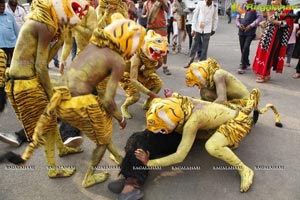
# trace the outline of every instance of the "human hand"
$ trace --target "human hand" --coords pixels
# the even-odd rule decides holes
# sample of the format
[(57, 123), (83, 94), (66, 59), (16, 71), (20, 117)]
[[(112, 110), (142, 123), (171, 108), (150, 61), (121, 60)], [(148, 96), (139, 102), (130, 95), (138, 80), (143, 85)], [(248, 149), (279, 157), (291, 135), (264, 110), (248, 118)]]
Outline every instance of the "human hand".
[(146, 167), (148, 162), (149, 161), (150, 153), (149, 151), (146, 152), (142, 149), (137, 149), (136, 151), (135, 149), (135, 154), (136, 158), (142, 162)]
[(251, 30), (251, 26), (249, 25), (245, 28), (244, 32), (247, 32)]
[(124, 129), (126, 127), (127, 123), (126, 118), (122, 117), (122, 120), (120, 121), (119, 122), (120, 129)]
[(164, 88), (164, 93), (165, 97), (171, 97), (173, 93), (173, 91), (171, 89), (167, 88), (165, 90)]
[(245, 29), (245, 26), (243, 24), (239, 24), (241, 25), (238, 25), (238, 28), (242, 31), (246, 30)]
[(191, 33), (191, 36), (194, 37), (195, 33), (194, 29)]
[(155, 93), (151, 91), (148, 93), (148, 96), (153, 99), (156, 98), (160, 98), (158, 97), (160, 96)]
[(265, 21), (263, 21), (259, 23), (259, 27), (260, 26), (263, 28), (265, 28), (267, 24), (267, 22)]

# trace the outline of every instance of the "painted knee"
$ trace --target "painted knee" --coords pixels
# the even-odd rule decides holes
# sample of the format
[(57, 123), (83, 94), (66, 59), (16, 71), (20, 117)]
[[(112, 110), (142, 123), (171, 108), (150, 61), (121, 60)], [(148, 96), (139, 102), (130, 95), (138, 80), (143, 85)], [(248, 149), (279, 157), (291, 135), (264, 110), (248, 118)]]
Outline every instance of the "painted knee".
[(132, 101), (136, 102), (140, 99), (141, 95), (140, 93), (135, 93), (131, 96), (132, 100)]
[(221, 145), (220, 145), (214, 140), (208, 140), (205, 144), (205, 148), (210, 155), (214, 156), (220, 151), (221, 147)]

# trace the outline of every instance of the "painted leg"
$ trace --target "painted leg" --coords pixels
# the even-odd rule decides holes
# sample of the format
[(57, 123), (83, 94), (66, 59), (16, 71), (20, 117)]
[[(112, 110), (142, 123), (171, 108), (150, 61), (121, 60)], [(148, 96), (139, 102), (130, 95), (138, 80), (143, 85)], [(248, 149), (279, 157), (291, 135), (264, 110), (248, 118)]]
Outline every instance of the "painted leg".
[(112, 142), (112, 140), (107, 147), (110, 153), (111, 153), (109, 157), (110, 157), (110, 159), (114, 161), (117, 165), (121, 165), (121, 164), (123, 160), (123, 158), (119, 153), (115, 146)]
[(55, 155), (55, 136), (50, 132), (46, 134), (45, 133), (46, 144), (45, 142), (44, 149), (45, 153), (47, 162), (48, 170), (48, 176), (51, 178), (55, 178), (68, 177), (72, 175), (75, 171), (75, 169), (60, 169), (56, 166)]
[(83, 151), (80, 147), (73, 148), (65, 146), (62, 141), (59, 131), (58, 127), (56, 127), (55, 130), (55, 141), (58, 151), (59, 156), (61, 157), (71, 154), (84, 152)]
[(108, 179), (109, 175), (107, 172), (103, 172), (101, 173), (95, 174), (95, 169), (101, 160), (106, 150), (108, 145), (97, 145), (92, 154), (92, 156), (90, 164), (89, 164), (87, 172), (83, 181), (82, 184), (83, 187), (86, 188), (94, 185), (105, 181)]
[(248, 167), (227, 147), (229, 144), (227, 138), (222, 134), (218, 132), (217, 132), (206, 142), (205, 147), (209, 154), (224, 161), (237, 169), (241, 177), (240, 192), (247, 192), (251, 185), (252, 185), (254, 174), (253, 170), (252, 170)]
[(123, 116), (124, 117), (128, 119), (131, 119), (132, 117), (133, 116), (129, 113), (128, 108), (131, 105), (135, 103), (140, 99), (140, 94), (138, 93), (133, 94), (132, 96), (128, 96), (125, 101), (121, 107), (121, 111)]

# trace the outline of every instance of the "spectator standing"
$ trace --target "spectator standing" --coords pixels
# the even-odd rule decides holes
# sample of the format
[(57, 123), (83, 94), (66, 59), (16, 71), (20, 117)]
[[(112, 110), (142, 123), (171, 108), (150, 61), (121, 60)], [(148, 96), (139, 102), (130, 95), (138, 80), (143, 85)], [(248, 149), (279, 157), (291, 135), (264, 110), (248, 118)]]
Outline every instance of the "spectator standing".
[[(251, 42), (255, 37), (256, 29), (259, 24), (263, 19), (262, 13), (259, 11), (248, 9), (245, 8), (246, 12), (243, 14), (239, 14), (236, 18), (236, 25), (238, 28), (239, 41), (241, 53), (241, 57), (240, 66), (238, 70), (239, 75), (240, 74), (244, 74), (245, 73), (245, 69), (250, 66), (249, 55)], [(246, 5), (248, 4), (252, 4), (255, 2), (252, 0), (246, 0)]]
[(172, 5), (172, 10), (174, 19), (173, 22), (174, 33), (172, 41), (172, 51), (175, 52), (177, 48), (177, 53), (180, 53), (181, 51), (181, 45), (183, 40), (185, 40), (186, 36), (186, 25), (185, 27), (186, 21), (186, 14), (184, 11), (186, 7), (185, 3), (181, 0), (175, 0)]
[[(144, 15), (148, 16), (147, 27), (147, 29), (152, 30), (161, 35), (167, 37), (168, 33), (167, 32), (167, 18), (164, 14), (169, 12), (169, 5), (167, 1), (168, 0), (149, 0), (144, 4), (143, 11), (143, 15)], [(163, 63), (163, 73), (167, 75), (171, 75), (171, 73), (168, 68), (167, 64), (166, 66), (167, 60), (167, 55), (162, 57), (163, 61), (159, 61)]]
[[(226, 10), (226, 14), (228, 17), (228, 24), (230, 24), (232, 19), (231, 14), (231, 4), (230, 2)], [(247, 2), (247, 1), (246, 0), (246, 2)]]
[(128, 15), (129, 19), (130, 19), (134, 21), (136, 21), (137, 16), (136, 13), (137, 8), (135, 6), (134, 2), (131, 0), (124, 0), (124, 1), (126, 4), (128, 8)]
[[(270, 79), (270, 73), (272, 68), (277, 73), (282, 73), (283, 69), (285, 55), (288, 41), (293, 28), (293, 10), (289, 8), (284, 8), (282, 9), (278, 9), (274, 11), (268, 11), (267, 13), (268, 19), (266, 27), (264, 32), (259, 42), (254, 61), (253, 66), (253, 70), (257, 77), (256, 82), (260, 83), (264, 83)], [(271, 5), (278, 6), (284, 5), (282, 6), (288, 5), (287, 0), (273, 0)]]
[[(300, 57), (299, 55), (298, 62), (296, 68), (296, 72), (293, 76), (294, 79), (296, 79), (300, 78)], [(300, 35), (300, 30), (298, 30), (296, 34), (299, 38)]]
[(20, 30), (22, 26), (25, 22), (25, 17), (27, 14), (27, 13), (24, 7), (23, 7), (18, 4), (18, 0), (8, 0), (8, 3), (6, 5), (6, 11), (11, 13), (14, 17), (19, 29)]
[(5, 5), (5, 0), (0, 0), (0, 25), (1, 29), (0, 34), (0, 48), (4, 50), (4, 51), (7, 56), (7, 61), (6, 66), (10, 68), (10, 65), (14, 50), (18, 36), (19, 31), (18, 26), (13, 15), (5, 10), (6, 6)]
[(169, 46), (171, 44), (170, 40), (171, 34), (174, 35), (173, 22), (174, 18), (173, 15), (172, 6), (173, 0), (168, 0), (169, 9), (168, 13), (167, 22), (167, 34), (168, 42)]
[(201, 46), (201, 51), (200, 60), (206, 60), (207, 56), (207, 53), (210, 37), (215, 34), (216, 28), (217, 30), (218, 20), (218, 10), (217, 5), (212, 2), (212, 0), (206, 0), (204, 1), (200, 1), (197, 5), (194, 12), (192, 23), (192, 32), (193, 40), (192, 47), (190, 53), (190, 59), (188, 63), (185, 67), (186, 68), (190, 67), (189, 66), (194, 60), (195, 55), (199, 46)]
[(143, 0), (139, 0), (137, 1), (138, 3), (138, 7), (136, 12), (137, 14), (137, 22), (141, 25), (146, 28), (147, 26), (147, 17), (145, 17), (142, 15), (143, 7), (145, 1)]
[(291, 60), (293, 52), (295, 47), (296, 41), (296, 33), (299, 28), (299, 24), (295, 22), (293, 26), (293, 30), (291, 34), (290, 39), (289, 38), (286, 54), (286, 58), (287, 58), (286, 62), (286, 66), (289, 67), (290, 67)]
[(193, 38), (191, 34), (192, 30), (192, 26), (193, 10), (196, 8), (186, 8), (185, 11), (187, 13), (186, 26), (186, 30), (189, 40), (188, 42), (189, 46), (189, 51), (190, 51), (192, 44)]

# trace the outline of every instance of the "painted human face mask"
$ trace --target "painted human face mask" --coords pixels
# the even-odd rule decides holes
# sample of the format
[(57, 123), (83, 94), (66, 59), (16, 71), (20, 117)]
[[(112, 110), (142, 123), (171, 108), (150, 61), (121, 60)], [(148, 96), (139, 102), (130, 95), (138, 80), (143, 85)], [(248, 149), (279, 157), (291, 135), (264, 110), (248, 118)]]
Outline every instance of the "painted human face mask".
[(124, 18), (120, 13), (115, 13), (111, 16), (112, 22), (112, 23), (104, 28), (104, 30), (108, 33), (120, 44), (120, 48), (123, 52), (123, 56), (127, 59), (128, 59), (135, 53), (137, 49), (141, 48), (144, 43), (144, 39), (146, 34), (146, 31), (144, 27), (137, 23), (132, 20)]
[(89, 5), (85, 0), (52, 0), (52, 3), (60, 23), (63, 24), (67, 23), (71, 25), (75, 25), (79, 23), (81, 20), (87, 13)]
[(142, 48), (143, 53), (147, 56), (150, 60), (155, 61), (159, 60), (161, 57), (166, 55), (167, 53), (167, 46), (168, 42), (167, 41), (167, 37), (164, 37), (159, 34), (155, 33), (153, 30), (149, 30), (145, 38), (145, 42)]
[(184, 117), (184, 113), (180, 106), (179, 100), (175, 98), (168, 98), (162, 99), (158, 98), (154, 99), (152, 104), (146, 114), (147, 124), (147, 129), (155, 133), (168, 134), (172, 132), (178, 125), (180, 122)]
[(192, 87), (196, 86), (200, 89), (207, 86), (207, 73), (206, 69), (208, 64), (206, 61), (200, 61), (202, 62), (192, 63), (186, 73), (186, 81), (185, 79), (186, 84), (188, 87)]

